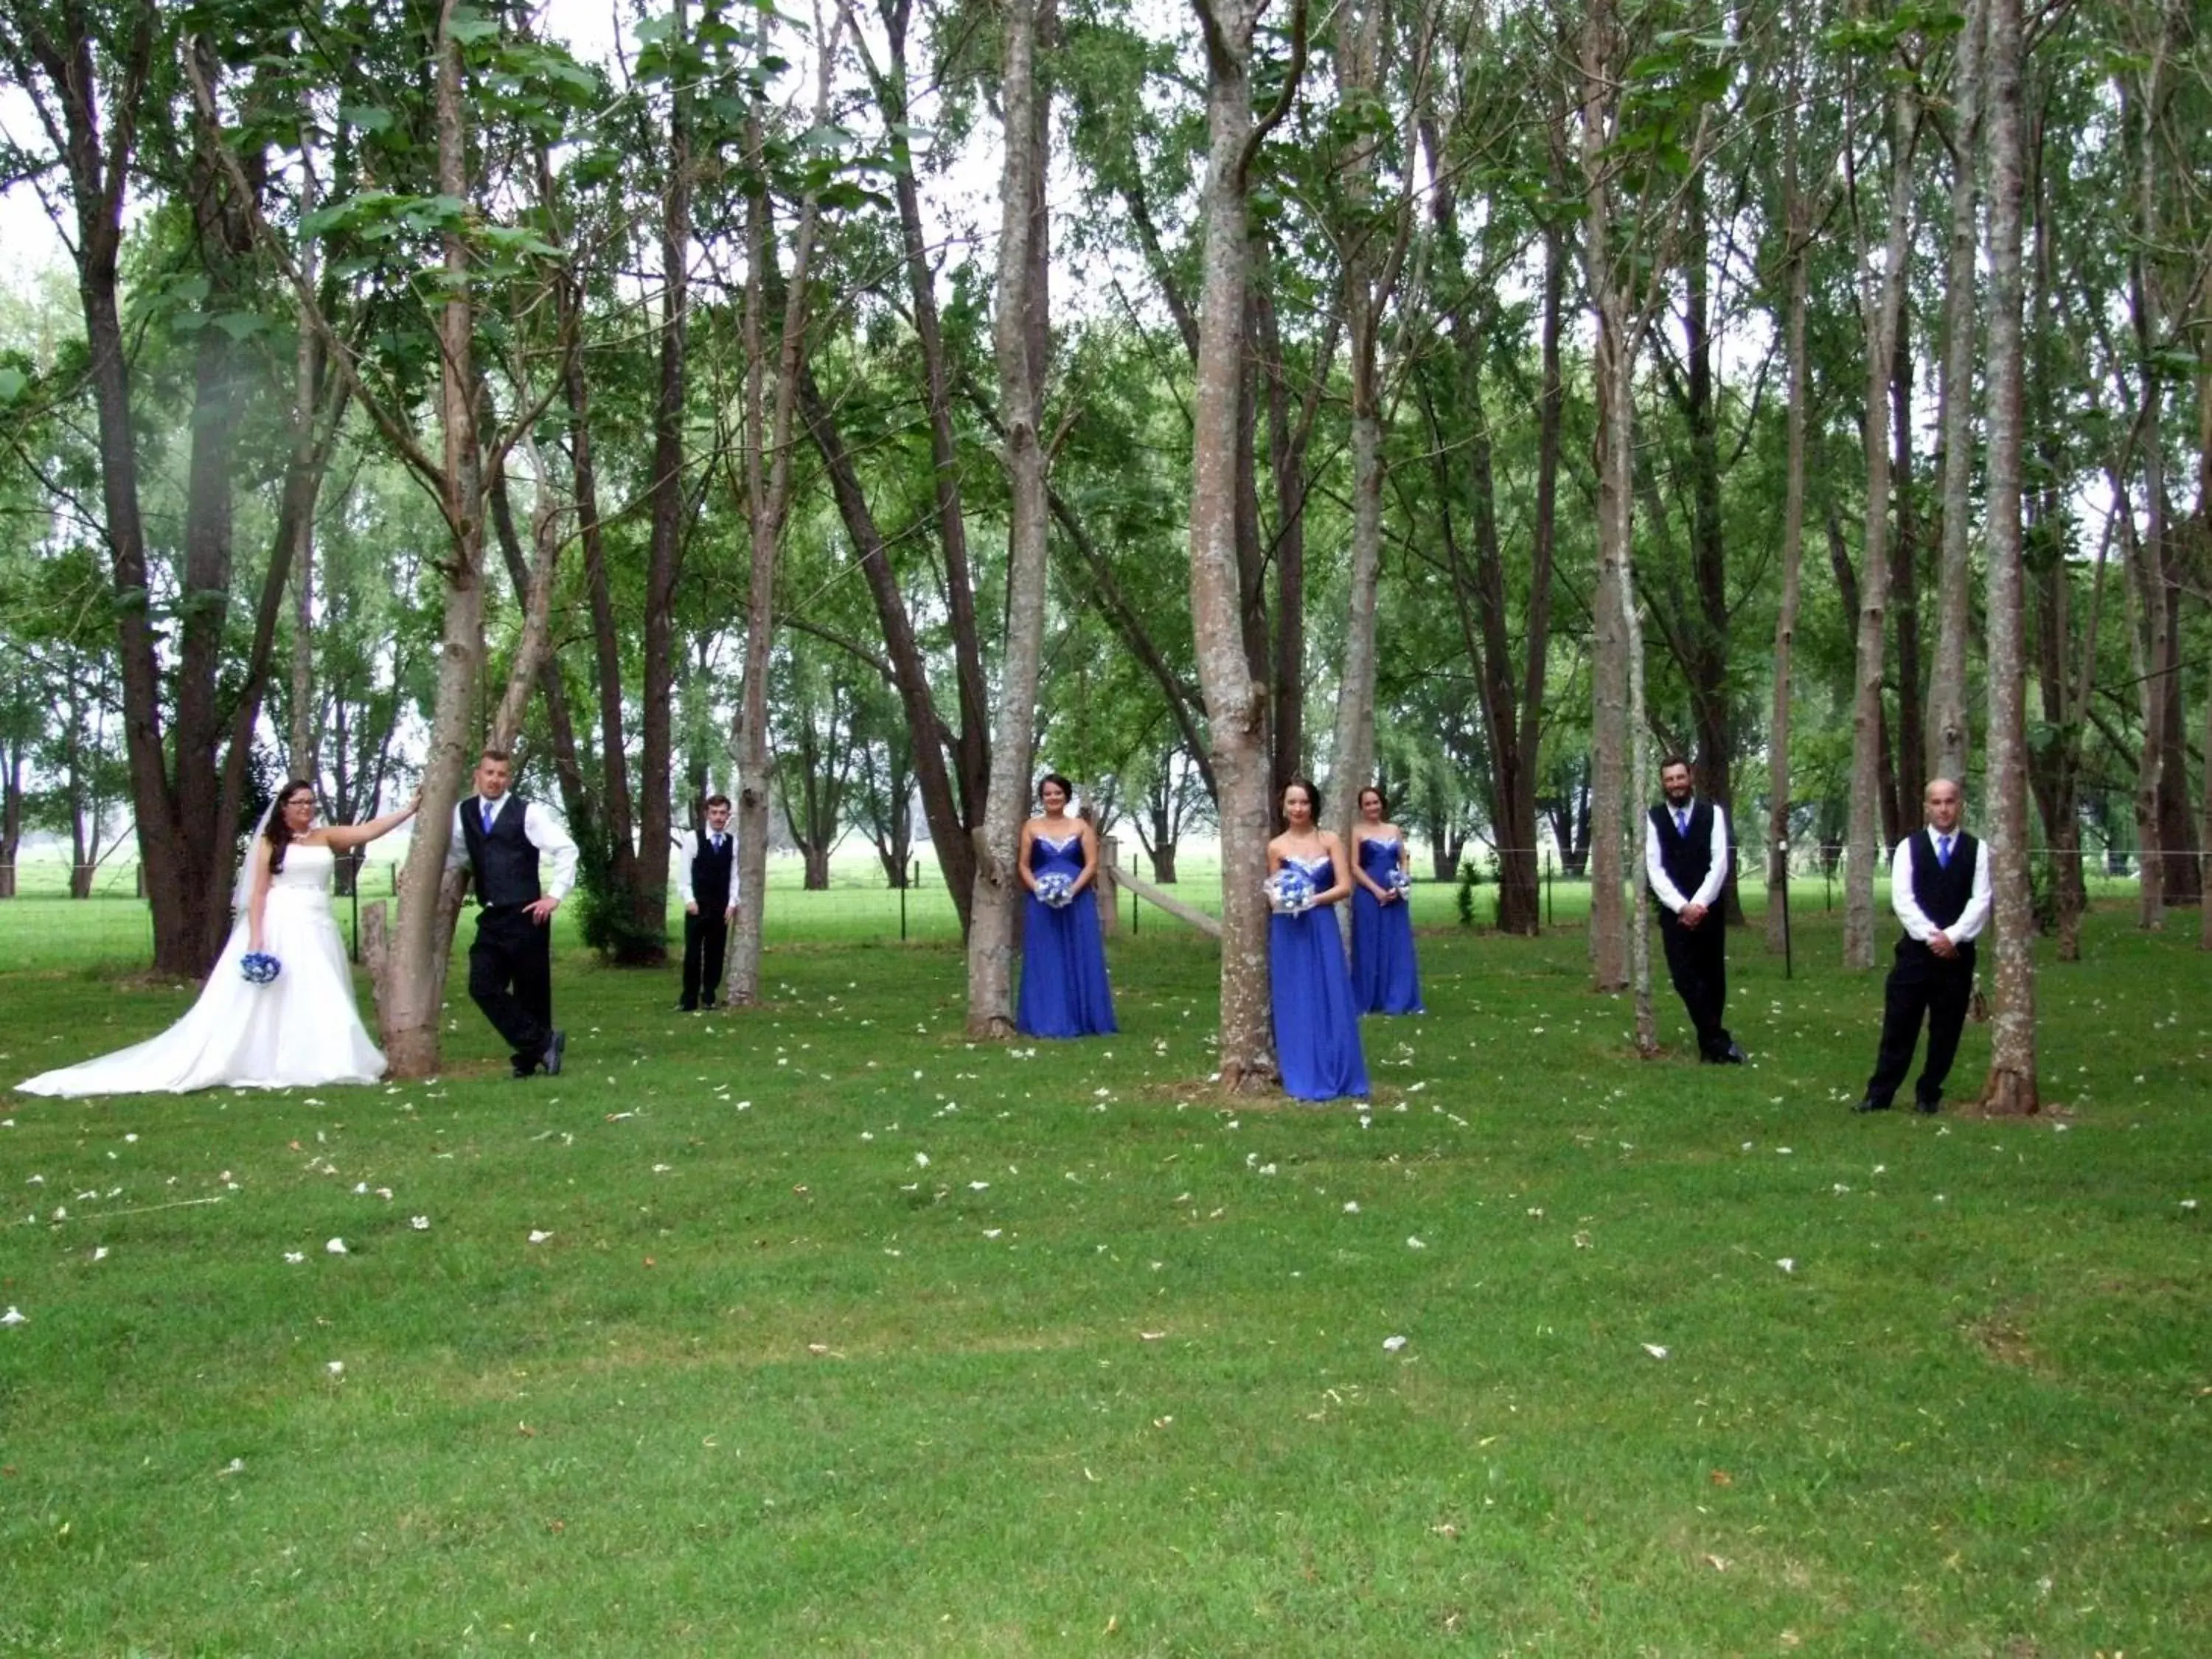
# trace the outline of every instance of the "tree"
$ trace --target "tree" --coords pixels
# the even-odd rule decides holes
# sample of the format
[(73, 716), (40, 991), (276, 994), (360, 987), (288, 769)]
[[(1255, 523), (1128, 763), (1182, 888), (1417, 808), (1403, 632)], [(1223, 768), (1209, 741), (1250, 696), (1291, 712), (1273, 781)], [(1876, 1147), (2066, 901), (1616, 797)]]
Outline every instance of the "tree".
[(1012, 956), (1022, 888), (1016, 869), (1018, 833), (1028, 810), (1034, 712), (1044, 629), (1049, 514), (1046, 483), (1048, 438), (1042, 428), (1050, 345), (1048, 288), (1050, 247), (1045, 197), (1051, 98), (1038, 58), (1052, 45), (1053, 0), (1009, 0), (1005, 20), (1002, 218), (994, 334), (1009, 497), (1006, 639), (989, 787), (976, 858), (969, 926), (968, 1031), (971, 1036), (1002, 1036), (1013, 1033)]
[(2021, 258), (2026, 138), (2023, 105), (2024, 28), (2021, 0), (1988, 0), (1990, 191), (1987, 254), (1990, 271), (1989, 367), (1988, 573), (1990, 807), (1986, 854), (1990, 858), (1995, 920), (1995, 1011), (1990, 1073), (1981, 1101), (1985, 1110), (2008, 1115), (2033, 1114), (2039, 1106), (2035, 1035), (2034, 922), (2028, 872), (2021, 490), (2024, 357)]
[(1278, 101), (1255, 122), (1252, 89), (1254, 33), (1265, 0), (1194, 0), (1207, 61), (1208, 160), (1202, 196), (1204, 277), (1199, 316), (1190, 520), (1191, 610), (1207, 714), (1209, 760), (1217, 787), (1222, 851), (1221, 992), (1217, 1059), (1223, 1086), (1232, 1091), (1267, 1085), (1276, 1075), (1270, 1031), (1267, 972), (1266, 848), (1272, 816), (1265, 742), (1267, 690), (1255, 678), (1246, 648), (1243, 577), (1238, 544), (1239, 419), (1249, 256), (1247, 216), (1251, 164), (1267, 135), (1288, 111), (1304, 67), (1305, 0), (1294, 0), (1291, 55)]

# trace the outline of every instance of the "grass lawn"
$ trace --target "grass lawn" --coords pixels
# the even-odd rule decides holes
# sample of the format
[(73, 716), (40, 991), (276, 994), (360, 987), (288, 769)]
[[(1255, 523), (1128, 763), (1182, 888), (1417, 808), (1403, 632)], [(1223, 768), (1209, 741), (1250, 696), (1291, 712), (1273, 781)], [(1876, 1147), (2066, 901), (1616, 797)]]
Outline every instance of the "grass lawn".
[[(1366, 1027), (1377, 1093), (1369, 1109), (1223, 1101), (1207, 1091), (1214, 957), (1163, 920), (1111, 945), (1123, 1035), (1084, 1046), (971, 1046), (960, 1038), (962, 959), (953, 945), (781, 941), (769, 956), (769, 1006), (733, 1016), (676, 1017), (673, 975), (616, 973), (568, 954), (556, 971), (569, 1073), (517, 1085), (456, 981), (448, 1072), (434, 1084), (305, 1093), (0, 1103), (0, 1301), (23, 1316), (0, 1332), (0, 1655), (1776, 1655), (2203, 1656), (2212, 1640), (2212, 1000), (2191, 918), (2152, 939), (2117, 904), (2092, 918), (2085, 965), (2045, 968), (2042, 1075), (2063, 1110), (2035, 1122), (1850, 1114), (1872, 1058), (1880, 978), (1843, 974), (1816, 882), (1801, 908), (1796, 979), (1738, 933), (1730, 1014), (1752, 1066), (1700, 1069), (1662, 986), (1668, 1059), (1631, 1058), (1626, 1005), (1589, 995), (1578, 931), (1525, 943), (1439, 928), (1421, 938), (1428, 1017)], [(11, 944), (0, 906), (0, 1073), (8, 1081), (151, 1034), (190, 997)], [(1987, 1060), (1986, 1029), (1971, 1026), (1954, 1082), (1971, 1095)]]

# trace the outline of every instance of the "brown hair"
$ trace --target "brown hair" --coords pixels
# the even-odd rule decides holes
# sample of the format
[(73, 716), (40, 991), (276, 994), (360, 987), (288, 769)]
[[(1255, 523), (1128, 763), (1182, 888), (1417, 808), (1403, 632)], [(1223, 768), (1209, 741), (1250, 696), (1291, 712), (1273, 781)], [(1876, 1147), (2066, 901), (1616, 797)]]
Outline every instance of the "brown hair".
[(279, 789), (262, 836), (273, 848), (270, 866), (272, 874), (283, 871), (287, 848), (295, 839), (284, 815), (285, 805), (293, 796), (304, 791), (313, 799), (314, 786), (309, 781), (295, 778), (289, 781)]
[(487, 745), (480, 752), (479, 762), (495, 762), (512, 767), (512, 757), (508, 750)]

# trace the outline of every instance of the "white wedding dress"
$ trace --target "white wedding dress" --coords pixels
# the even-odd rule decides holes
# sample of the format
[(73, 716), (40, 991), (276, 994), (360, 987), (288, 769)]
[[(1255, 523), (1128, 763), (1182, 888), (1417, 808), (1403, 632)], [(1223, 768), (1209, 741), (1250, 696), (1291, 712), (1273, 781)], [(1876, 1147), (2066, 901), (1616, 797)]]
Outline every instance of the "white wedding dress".
[(239, 963), (248, 949), (248, 924), (241, 914), (196, 1003), (179, 1021), (147, 1042), (20, 1083), (18, 1090), (35, 1095), (78, 1097), (149, 1092), (182, 1092), (216, 1086), (274, 1088), (370, 1083), (381, 1078), (386, 1063), (360, 1019), (344, 944), (328, 898), (335, 854), (325, 846), (294, 843), (270, 882), (264, 912), (264, 949), (282, 964), (277, 979), (263, 986), (245, 980)]

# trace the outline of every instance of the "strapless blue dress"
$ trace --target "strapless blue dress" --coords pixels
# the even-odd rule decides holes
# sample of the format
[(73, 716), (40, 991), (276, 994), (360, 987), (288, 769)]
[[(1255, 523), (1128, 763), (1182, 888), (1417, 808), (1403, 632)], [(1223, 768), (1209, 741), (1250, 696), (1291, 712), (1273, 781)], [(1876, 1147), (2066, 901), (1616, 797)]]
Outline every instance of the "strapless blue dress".
[[(1423, 1013), (1409, 907), (1404, 899), (1383, 905), (1364, 887), (1355, 884), (1352, 896), (1352, 972), (1355, 1004), (1363, 1013), (1404, 1015)], [(1387, 887), (1390, 875), (1399, 867), (1402, 843), (1395, 838), (1369, 837), (1357, 842), (1359, 868), (1371, 879)]]
[[(1116, 1032), (1094, 885), (1084, 889), (1073, 902), (1060, 909), (1045, 904), (1032, 893), (1025, 893), (1023, 958), (1016, 1011), (1017, 1028), (1025, 1035), (1050, 1038), (1072, 1038)], [(1031, 837), (1029, 863), (1034, 875), (1060, 874), (1073, 879), (1080, 875), (1085, 860), (1079, 833), (1058, 842), (1040, 834)]]
[[(1355, 1007), (1334, 907), (1316, 906), (1298, 915), (1273, 915), (1270, 919), (1270, 982), (1275, 1045), (1284, 1089), (1294, 1098), (1320, 1101), (1369, 1095), (1370, 1088)], [(1332, 861), (1325, 856), (1311, 860), (1288, 858), (1285, 864), (1305, 872), (1319, 891), (1336, 884)]]

